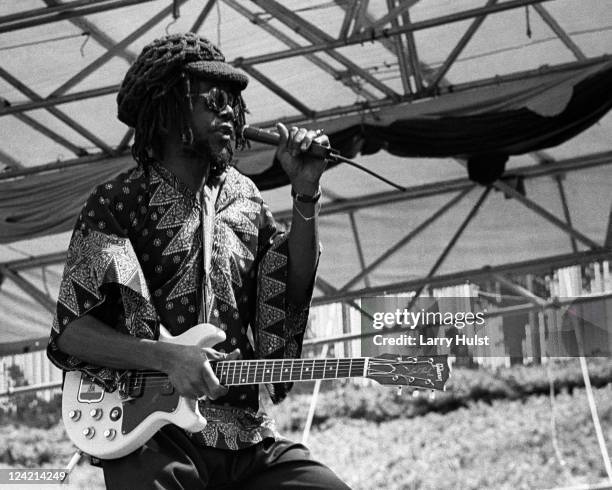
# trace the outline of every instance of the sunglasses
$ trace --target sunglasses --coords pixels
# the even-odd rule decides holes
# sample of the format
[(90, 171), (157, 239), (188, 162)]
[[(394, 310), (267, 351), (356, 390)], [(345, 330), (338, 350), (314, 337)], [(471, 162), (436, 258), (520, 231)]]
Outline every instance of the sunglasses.
[(208, 109), (215, 113), (219, 113), (225, 109), (229, 105), (233, 110), (236, 115), (238, 98), (239, 96), (218, 87), (213, 87), (207, 92), (194, 94), (190, 94), (191, 96), (203, 99)]

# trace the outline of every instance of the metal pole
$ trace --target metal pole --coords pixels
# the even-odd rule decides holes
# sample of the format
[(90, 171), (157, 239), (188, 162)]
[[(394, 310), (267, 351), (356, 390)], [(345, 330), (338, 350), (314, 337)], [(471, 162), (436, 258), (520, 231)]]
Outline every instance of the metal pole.
[[(416, 91), (417, 94), (422, 92), (423, 88), (423, 78), (421, 70), (421, 63), (418, 56), (415, 37), (413, 32), (409, 32), (404, 35), (408, 51), (408, 59), (414, 79)], [(410, 14), (408, 10), (402, 14), (403, 25), (410, 25), (411, 23)]]
[(34, 392), (51, 389), (61, 388), (63, 382), (51, 382), (35, 385), (22, 386), (14, 388), (8, 388), (7, 391), (0, 392), (0, 397), (7, 396), (11, 396)]
[(527, 289), (513, 282), (499, 273), (491, 273), (491, 276), (495, 279), (500, 283), (506, 286), (507, 288), (521, 296), (537, 306), (546, 306), (546, 300), (536, 295)]
[(244, 70), (261, 83), (265, 87), (269, 89), (273, 94), (279, 97), (292, 106), (307, 117), (310, 118), (314, 117), (315, 112), (283, 88), (277, 84), (254, 67), (249, 65), (238, 65)]
[(192, 26), (191, 25), (190, 32), (197, 33), (207, 18), (215, 4), (217, 0), (208, 0), (207, 4), (204, 7)]
[(376, 20), (366, 27), (369, 29), (376, 29), (385, 25), (391, 22), (393, 25), (393, 21), (397, 21), (399, 15), (405, 12), (410, 8), (416, 4), (420, 0), (405, 0), (397, 6), (392, 6), (384, 16)]
[(534, 273), (540, 271), (546, 271), (571, 265), (585, 264), (605, 260), (610, 260), (612, 254), (608, 249), (591, 251), (547, 257), (492, 267), (488, 266), (478, 269), (466, 270), (454, 273), (417, 279), (356, 290), (334, 293), (330, 292), (323, 297), (315, 297), (312, 302), (314, 306), (355, 299), (368, 295), (372, 296), (390, 294), (414, 290), (427, 284), (431, 287), (438, 287), (462, 284), (469, 280), (473, 281), (484, 280), (490, 277), (491, 273)]
[[(67, 125), (110, 155), (114, 154), (112, 148), (103, 141), (80, 124), (55, 107), (46, 107), (48, 111)], [(13, 76), (0, 66), (0, 77), (4, 78), (9, 83), (29, 98), (38, 101), (43, 100), (44, 99), (18, 79)]]
[(354, 34), (348, 38), (329, 41), (299, 48), (250, 57), (242, 59), (241, 63), (253, 64), (270, 62), (322, 51), (327, 51), (351, 45), (360, 44), (407, 33), (465, 20), (485, 14), (497, 13), (551, 0), (513, 0), (487, 7), (476, 8), (414, 23), (410, 25), (396, 28), (377, 30), (367, 30)]
[(397, 251), (432, 224), (465, 197), (477, 184), (473, 184), (472, 186), (465, 189), (440, 208), (418, 225), (405, 236), (393, 245), (367, 267), (363, 267), (362, 271), (352, 278), (344, 285), (338, 291), (345, 291), (365, 277), (377, 267)]
[[(434, 78), (431, 82), (430, 88), (436, 88), (440, 82), (461, 53), (485, 20), (487, 14), (483, 14), (483, 15), (476, 17), (467, 30), (458, 42), (442, 65), (435, 74)], [(486, 6), (492, 6), (496, 4), (498, 0), (488, 0)]]
[(498, 180), (493, 183), (496, 188), (513, 197), (522, 204), (547, 220), (570, 235), (576, 238), (593, 249), (602, 248), (602, 245), (600, 245), (576, 230), (533, 201), (524, 196), (510, 185)]
[(0, 117), (4, 116), (33, 110), (43, 108), (47, 108), (80, 100), (88, 99), (116, 93), (119, 89), (119, 85), (110, 85), (108, 86), (83, 91), (61, 96), (51, 96), (37, 100), (6, 106), (0, 108)]
[[(151, 0), (118, 0), (111, 2), (107, 2), (103, 5), (80, 8), (75, 8), (54, 14), (19, 22), (11, 22), (4, 25), (0, 25), (0, 33), (8, 32), (31, 27), (73, 18), (120, 8), (141, 3), (153, 1)], [(69, 7), (70, 3), (65, 6)]]
[[(425, 279), (426, 281), (433, 276), (446, 258), (465, 230), (484, 202), (492, 188), (487, 186), (479, 198), (448, 243), (430, 270)], [(407, 309), (411, 309), (414, 304), (419, 297), (425, 287), (427, 286), (427, 282), (423, 282), (417, 289), (408, 304)]]
[[(354, 238), (359, 261), (362, 271), (366, 268), (365, 261), (363, 250), (361, 244), (354, 212), (351, 212), (348, 214)], [(364, 276), (364, 281), (366, 286), (369, 287), (370, 285), (370, 281), (367, 272)]]
[[(302, 436), (302, 444), (306, 444), (308, 439), (318, 399), (318, 396), (322, 379), (316, 379), (311, 400)], [(326, 357), (327, 355), (329, 345), (325, 344), (322, 350), (321, 357)]]
[(53, 314), (55, 311), (56, 306), (54, 301), (48, 296), (22, 277), (20, 275), (4, 265), (0, 265), (0, 273), (11, 280), (25, 292), (33, 298), (48, 311)]
[(549, 26), (553, 31), (578, 60), (585, 60), (586, 56), (573, 40), (570, 37), (543, 5), (535, 4), (534, 9)]
[[(566, 222), (568, 226), (573, 227), (569, 207), (566, 196), (561, 174), (557, 174), (555, 177), (557, 184), (563, 209)], [(576, 240), (574, 236), (570, 236), (570, 240), (573, 252), (578, 252), (577, 244)]]

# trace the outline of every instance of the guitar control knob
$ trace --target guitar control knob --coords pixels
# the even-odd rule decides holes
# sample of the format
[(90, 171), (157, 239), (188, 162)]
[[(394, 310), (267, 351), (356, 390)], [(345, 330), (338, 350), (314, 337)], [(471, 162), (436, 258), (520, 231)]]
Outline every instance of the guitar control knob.
[(73, 421), (77, 421), (80, 419), (81, 415), (81, 411), (79, 410), (70, 410), (68, 414), (69, 418)]
[(104, 437), (109, 440), (113, 440), (115, 438), (116, 434), (116, 433), (115, 429), (106, 429), (104, 432)]
[(110, 419), (113, 421), (117, 421), (121, 416), (121, 408), (119, 407), (113, 407), (111, 410), (110, 415)]
[(95, 431), (93, 427), (88, 427), (84, 429), (83, 429), (82, 433), (87, 439), (91, 439), (94, 437), (95, 433)]
[(102, 409), (97, 408), (90, 410), (90, 415), (93, 419), (97, 420), (101, 419), (103, 414)]

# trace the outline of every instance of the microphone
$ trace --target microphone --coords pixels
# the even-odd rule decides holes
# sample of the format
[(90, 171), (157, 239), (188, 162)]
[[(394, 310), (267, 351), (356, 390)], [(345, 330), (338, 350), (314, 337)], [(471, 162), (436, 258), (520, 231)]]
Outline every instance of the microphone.
[[(247, 139), (253, 141), (276, 146), (280, 140), (280, 134), (260, 128), (248, 125), (244, 125), (242, 132), (242, 136)], [(338, 152), (328, 147), (323, 146), (315, 141), (312, 141), (310, 146), (306, 153), (309, 153), (320, 158), (334, 159), (334, 157)]]
[[(326, 147), (314, 141), (306, 152), (318, 157), (326, 159), (336, 163), (345, 163), (359, 169), (380, 180), (402, 191), (406, 191), (406, 188), (393, 182), (365, 167), (341, 155), (340, 152), (330, 147)], [(242, 136), (249, 140), (276, 146), (280, 140), (280, 134), (253, 126), (245, 125), (242, 130)]]

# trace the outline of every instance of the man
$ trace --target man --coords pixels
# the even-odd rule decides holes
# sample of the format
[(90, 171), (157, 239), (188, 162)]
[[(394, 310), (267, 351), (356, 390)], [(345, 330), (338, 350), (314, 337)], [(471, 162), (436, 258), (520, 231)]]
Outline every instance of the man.
[[(118, 95), (119, 119), (135, 129), (133, 153), (139, 167), (99, 186), (90, 197), (78, 219), (70, 246), (48, 350), (49, 358), (62, 369), (85, 371), (109, 390), (114, 390), (128, 369), (150, 369), (166, 373), (180, 395), (215, 401), (200, 401), (199, 409), (209, 423), (201, 433), (189, 434), (174, 426), (165, 426), (145, 446), (126, 457), (102, 462), (107, 488), (348, 488), (327, 468), (311, 459), (305, 447), (280, 438), (269, 418), (258, 411), (258, 386), (226, 388), (220, 385), (208, 361), (214, 359), (299, 357), (318, 258), (317, 224), (319, 181), (326, 162), (305, 153), (313, 141), (328, 145), (327, 138), (317, 132), (277, 125), (280, 139), (276, 155), (290, 178), (294, 200), (292, 228), (288, 235), (279, 231), (253, 183), (232, 168), (233, 145), (240, 150), (246, 144), (241, 134), (246, 109), (240, 93), (249, 83), (245, 74), (226, 63), (220, 51), (207, 40), (190, 33), (158, 39), (146, 47), (126, 75)], [(226, 332), (226, 340), (212, 349), (158, 342), (160, 323), (174, 336), (201, 322), (210, 322)], [(278, 402), (287, 394), (289, 383), (270, 386), (272, 400)], [(251, 327), (253, 347), (247, 337)]]

